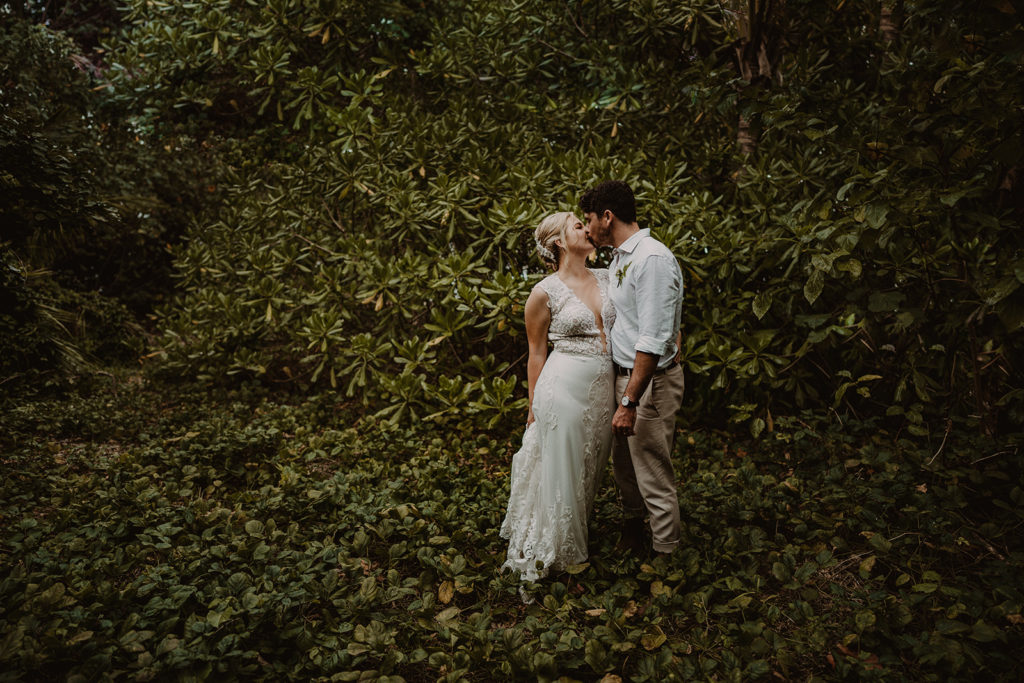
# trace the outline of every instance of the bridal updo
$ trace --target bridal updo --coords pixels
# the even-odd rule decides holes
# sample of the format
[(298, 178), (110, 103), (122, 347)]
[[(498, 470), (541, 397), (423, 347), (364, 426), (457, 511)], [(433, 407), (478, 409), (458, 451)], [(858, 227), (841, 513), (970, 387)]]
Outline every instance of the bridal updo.
[(546, 217), (540, 223), (535, 231), (535, 239), (537, 252), (541, 259), (553, 270), (558, 270), (562, 249), (556, 242), (566, 243), (566, 232), (576, 219), (576, 215), (571, 212), (559, 212)]

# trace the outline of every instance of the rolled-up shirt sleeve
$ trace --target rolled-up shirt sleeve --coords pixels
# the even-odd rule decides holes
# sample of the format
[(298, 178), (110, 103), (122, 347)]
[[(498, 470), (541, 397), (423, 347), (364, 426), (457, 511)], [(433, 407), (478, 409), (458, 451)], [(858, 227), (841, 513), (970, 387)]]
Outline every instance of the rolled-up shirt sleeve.
[(677, 331), (675, 323), (677, 303), (681, 297), (682, 280), (678, 266), (671, 257), (659, 255), (651, 255), (633, 266), (638, 269), (635, 274), (635, 287), (638, 318), (638, 335), (634, 350), (664, 356), (673, 348)]

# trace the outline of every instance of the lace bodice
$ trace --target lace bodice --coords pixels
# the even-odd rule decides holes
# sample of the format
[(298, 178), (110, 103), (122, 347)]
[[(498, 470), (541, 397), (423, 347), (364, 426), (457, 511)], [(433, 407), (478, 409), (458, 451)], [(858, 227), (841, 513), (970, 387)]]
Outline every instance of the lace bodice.
[[(554, 272), (538, 284), (548, 296), (548, 305), (551, 316), (548, 333), (548, 340), (553, 343), (554, 349), (563, 353), (593, 355), (608, 355), (608, 350), (602, 346), (602, 335), (593, 312)], [(605, 269), (593, 269), (589, 271), (596, 277), (601, 297), (601, 316), (604, 335), (607, 340), (615, 316), (615, 310), (608, 293), (609, 270)]]

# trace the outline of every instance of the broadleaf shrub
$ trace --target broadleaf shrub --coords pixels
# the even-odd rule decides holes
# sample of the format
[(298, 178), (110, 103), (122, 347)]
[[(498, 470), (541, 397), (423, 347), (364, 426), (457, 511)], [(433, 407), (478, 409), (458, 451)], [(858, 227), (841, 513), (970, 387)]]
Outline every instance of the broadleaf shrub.
[[(176, 257), (181, 296), (161, 314), (166, 333), (159, 345), (168, 372), (227, 382), (242, 375), (297, 388), (333, 386), (393, 419), (482, 415), (487, 421), (523, 408), (521, 388), (510, 403), (494, 382), (522, 374), (524, 352), (521, 304), (542, 268), (532, 255), (530, 230), (545, 213), (573, 208), (583, 188), (604, 177), (626, 178), (636, 187), (642, 222), (673, 248), (685, 268), (684, 360), (691, 379), (687, 411), (707, 424), (744, 423), (756, 434), (772, 431), (776, 417), (822, 406), (855, 417), (882, 413), (917, 437), (940, 440), (950, 419), (969, 419), (989, 432), (1018, 429), (1020, 423), (1021, 217), (1019, 110), (1015, 105), (1019, 53), (1007, 42), (1021, 30), (1016, 14), (992, 6), (973, 12), (970, 27), (946, 20), (961, 4), (906, 5), (898, 41), (885, 42), (874, 6), (791, 2), (776, 20), (786, 31), (781, 81), (747, 83), (727, 64), (736, 15), (723, 4), (696, 2), (650, 16), (625, 4), (567, 10), (556, 2), (513, 6), (452, 3), (423, 17), (413, 45), (397, 33), (382, 39), (375, 57), (355, 67), (327, 41), (304, 47), (304, 61), (322, 75), (340, 69), (338, 80), (318, 85), (314, 115), (286, 116), (277, 131), (263, 119), (253, 123), (252, 151), (274, 159), (237, 165), (220, 214), (196, 224)], [(757, 147), (746, 157), (735, 143), (737, 117), (757, 122)], [(281, 99), (301, 103), (305, 80), (282, 67)], [(206, 55), (239, 79), (256, 79), (247, 63)], [(167, 41), (195, 46), (202, 31), (188, 20)], [(265, 16), (241, 21), (246, 30), (288, 31)], [(152, 32), (162, 16), (138, 5), (139, 27)], [(277, 36), (261, 50), (285, 49), (289, 41)]]

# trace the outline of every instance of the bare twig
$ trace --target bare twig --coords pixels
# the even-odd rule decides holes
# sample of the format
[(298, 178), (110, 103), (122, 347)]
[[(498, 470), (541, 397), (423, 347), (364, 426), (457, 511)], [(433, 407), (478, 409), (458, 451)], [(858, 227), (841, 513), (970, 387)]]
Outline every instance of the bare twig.
[(344, 232), (344, 228), (337, 218), (336, 219), (326, 201), (322, 201), (327, 216), (332, 223), (339, 229), (337, 230)]
[(569, 58), (572, 59), (576, 59), (573, 55), (553, 45), (542, 39), (538, 38), (536, 41), (545, 46), (554, 52)]
[(589, 38), (589, 36), (579, 23), (576, 17), (571, 10), (569, 5), (567, 2), (566, 10), (567, 14), (572, 22), (574, 26), (580, 33), (584, 38)]
[(998, 456), (1010, 453), (1016, 453), (1017, 449), (1007, 450), (1000, 451), (984, 457), (977, 459), (971, 462), (972, 465)]
[(928, 462), (926, 466), (930, 466), (933, 462), (943, 450), (945, 446), (952, 427), (952, 419), (947, 418), (946, 428), (944, 436), (942, 441), (937, 451)]
[(528, 355), (528, 351), (522, 354), (498, 376), (502, 378), (513, 368), (519, 363)]
[(837, 562), (834, 566), (834, 570), (845, 570), (850, 565), (856, 562), (862, 558), (872, 553), (874, 551), (866, 551), (860, 553), (852, 554), (846, 558)]
[(24, 375), (24, 373), (16, 373), (0, 380), (0, 385), (13, 380), (16, 378)]
[(342, 255), (318, 244), (299, 234), (290, 230), (289, 234), (305, 242), (311, 246), (321, 250), (330, 255), (336, 257), (341, 257)]
[(824, 377), (829, 378), (833, 375), (828, 372), (820, 365), (812, 359), (808, 359), (809, 364), (810, 363), (822, 373)]

